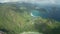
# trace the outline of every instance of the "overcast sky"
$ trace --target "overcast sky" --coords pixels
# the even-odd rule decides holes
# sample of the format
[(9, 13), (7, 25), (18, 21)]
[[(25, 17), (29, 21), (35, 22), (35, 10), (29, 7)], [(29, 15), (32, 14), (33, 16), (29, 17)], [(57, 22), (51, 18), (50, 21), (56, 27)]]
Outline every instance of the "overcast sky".
[(0, 0), (0, 2), (27, 2), (38, 3), (51, 3), (55, 4), (56, 3), (60, 3), (60, 0)]

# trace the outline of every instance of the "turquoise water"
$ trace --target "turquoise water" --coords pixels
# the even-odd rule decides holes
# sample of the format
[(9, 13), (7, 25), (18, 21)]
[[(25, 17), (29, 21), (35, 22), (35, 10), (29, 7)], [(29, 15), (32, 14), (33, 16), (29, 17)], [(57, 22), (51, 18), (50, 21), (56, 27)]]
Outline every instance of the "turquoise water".
[(45, 18), (49, 17), (48, 16), (48, 13), (36, 10), (32, 10), (31, 13), (33, 17), (40, 17), (38, 16)]
[(32, 10), (32, 15), (36, 17), (39, 16), (41, 16), (41, 13), (40, 12), (36, 10)]

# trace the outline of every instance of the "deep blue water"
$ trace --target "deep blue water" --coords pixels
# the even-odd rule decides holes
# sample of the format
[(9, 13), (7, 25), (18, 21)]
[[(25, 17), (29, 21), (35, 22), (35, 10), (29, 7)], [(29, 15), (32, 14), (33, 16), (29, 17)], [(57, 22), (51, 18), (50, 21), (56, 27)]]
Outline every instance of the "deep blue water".
[(60, 21), (60, 8), (56, 7), (58, 8), (47, 7), (43, 7), (46, 8), (44, 9), (49, 11), (45, 12), (44, 12), (36, 10), (32, 10), (32, 12), (31, 12), (33, 16), (37, 16), (35, 17), (40, 16), (44, 18), (51, 18), (55, 20)]

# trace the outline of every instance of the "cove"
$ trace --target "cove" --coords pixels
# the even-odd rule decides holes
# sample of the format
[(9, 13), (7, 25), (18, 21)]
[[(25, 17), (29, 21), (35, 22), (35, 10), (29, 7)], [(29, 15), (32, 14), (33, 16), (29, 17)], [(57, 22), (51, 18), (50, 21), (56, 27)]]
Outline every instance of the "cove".
[(47, 18), (51, 18), (55, 20), (60, 21), (60, 9), (56, 8), (58, 10), (52, 10), (54, 9), (47, 7), (49, 8), (44, 7), (47, 8), (45, 10), (47, 11), (37, 10), (31, 10), (31, 16), (34, 17), (38, 17)]
[(32, 10), (31, 12), (31, 16), (36, 17), (40, 17), (47, 18), (48, 17), (48, 13), (46, 12), (36, 10)]

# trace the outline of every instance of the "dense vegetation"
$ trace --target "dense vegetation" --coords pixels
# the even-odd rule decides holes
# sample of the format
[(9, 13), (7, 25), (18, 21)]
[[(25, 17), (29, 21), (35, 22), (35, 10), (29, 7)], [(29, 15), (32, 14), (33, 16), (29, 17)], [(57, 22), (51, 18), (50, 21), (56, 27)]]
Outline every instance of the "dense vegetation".
[(4, 33), (7, 34), (19, 34), (23, 32), (29, 32), (29, 31), (33, 32), (37, 32), (45, 34), (60, 34), (59, 31), (60, 33), (60, 28), (59, 25), (60, 27), (60, 22), (57, 21), (50, 18), (45, 19), (45, 18), (40, 17), (36, 18), (31, 16), (29, 11), (30, 10), (25, 7), (21, 7), (17, 8), (18, 7), (11, 5), (13, 6), (5, 4), (4, 5), (0, 5), (0, 31), (6, 32)]

